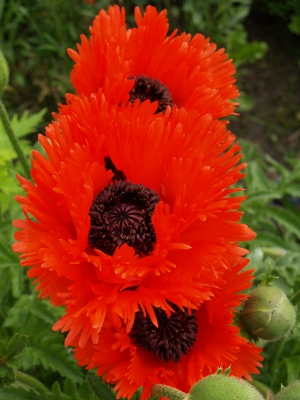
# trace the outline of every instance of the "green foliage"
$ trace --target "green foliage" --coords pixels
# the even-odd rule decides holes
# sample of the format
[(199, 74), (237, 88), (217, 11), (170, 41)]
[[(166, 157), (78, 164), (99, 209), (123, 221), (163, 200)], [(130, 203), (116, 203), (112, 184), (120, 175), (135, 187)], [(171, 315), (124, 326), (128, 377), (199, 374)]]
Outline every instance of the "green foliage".
[(115, 400), (115, 395), (112, 390), (108, 385), (103, 384), (99, 378), (94, 375), (89, 375), (88, 378), (88, 382), (93, 389), (99, 397), (104, 399), (107, 400)]
[(17, 376), (17, 383), (20, 385), (15, 384), (4, 388), (0, 391), (0, 400), (10, 400), (8, 399), (17, 400), (36, 400), (40, 399), (42, 394), (43, 400), (80, 400), (84, 399), (89, 400), (110, 400), (103, 397), (98, 397), (96, 394), (86, 381), (76, 385), (70, 378), (65, 380), (62, 388), (58, 381), (55, 382), (50, 389), (43, 385), (35, 379), (25, 374), (18, 373)]
[[(99, 9), (116, 3), (112, 0), (99, 0), (92, 4), (87, 4), (82, 0), (42, 0), (35, 2), (28, 0), (0, 0), (0, 47), (7, 59), (11, 72), (11, 81), (5, 96), (11, 108), (25, 107), (36, 111), (41, 107), (47, 107), (51, 111), (57, 109), (57, 103), (63, 101), (65, 93), (72, 90), (69, 79), (69, 74), (72, 67), (72, 62), (66, 54), (66, 48), (75, 48), (81, 33), (88, 35), (88, 28)], [(200, 32), (208, 36), (221, 47), (225, 46), (226, 50), (238, 66), (248, 62), (254, 62), (265, 54), (267, 48), (265, 42), (248, 42), (246, 31), (242, 24), (250, 11), (252, 0), (210, 0), (206, 1), (190, 0), (180, 0), (170, 4), (160, 0), (152, 2), (158, 9), (167, 8), (171, 27), (194, 34)], [(136, 5), (144, 8), (149, 2), (145, 0), (125, 0), (123, 4), (127, 11), (129, 24), (133, 24), (133, 10)], [(27, 99), (25, 105), (23, 99)]]
[(243, 222), (250, 226), (257, 233), (257, 237), (250, 248), (255, 246), (280, 248), (285, 251), (292, 251), (297, 252), (299, 249), (298, 241), (300, 237), (299, 201), (300, 165), (300, 159), (287, 159), (287, 167), (279, 163), (267, 155), (263, 156), (250, 142), (240, 141), (243, 146), (244, 161), (248, 163), (247, 171), (247, 175), (244, 182), (247, 190), (248, 198), (241, 208), (245, 213), (243, 218)]
[(73, 359), (72, 355), (63, 345), (63, 337), (60, 333), (51, 331), (51, 327), (58, 318), (58, 312), (49, 304), (38, 300), (34, 294), (20, 296), (20, 298), (8, 312), (7, 317), (2, 327), (9, 327), (17, 329), (20, 332), (26, 332), (29, 336), (28, 345), (24, 351), (20, 362), (22, 367), (25, 371), (31, 368), (39, 366), (58, 372), (63, 376), (71, 379), (75, 382), (81, 382), (82, 376)]
[(1, 51), (0, 49), (0, 98), (8, 82), (9, 75), (9, 71), (7, 63)]
[(267, 50), (267, 45), (263, 42), (253, 41), (249, 43), (247, 39), (247, 34), (242, 24), (235, 25), (235, 30), (230, 33), (225, 39), (224, 48), (225, 46), (227, 53), (232, 57), (237, 68), (244, 64), (248, 62), (254, 62), (259, 59), (263, 57)]
[[(300, 254), (299, 250), (300, 234), (300, 212), (299, 203), (300, 171), (300, 160), (296, 158), (287, 158), (285, 166), (270, 157), (261, 153), (254, 145), (246, 141), (240, 141), (243, 146), (243, 161), (248, 162), (247, 175), (244, 181), (248, 198), (242, 206), (244, 212), (243, 221), (257, 232), (257, 237), (248, 245), (251, 251), (249, 256), (250, 260), (249, 268), (255, 268), (255, 286), (264, 283), (269, 283), (282, 289), (296, 306), (299, 299), (300, 271)], [(291, 334), (277, 342), (264, 342), (258, 343), (264, 347), (264, 359), (262, 372), (256, 378), (271, 388), (275, 393), (279, 391), (281, 383), (287, 385), (299, 378), (300, 372), (299, 361), (300, 353), (300, 340), (299, 317), (298, 313), (297, 323)]]
[(240, 1), (231, 0), (219, 1), (213, 0), (202, 2), (194, 0), (189, 0), (184, 3), (182, 9), (187, 14), (185, 17), (187, 21), (192, 20), (194, 27), (189, 26), (187, 30), (194, 33), (201, 32), (208, 36), (220, 46), (225, 47), (227, 53), (233, 58), (236, 68), (248, 62), (253, 62), (261, 58), (267, 50), (266, 43), (254, 41), (249, 43), (247, 39), (247, 34), (242, 23), (249, 14), (252, 0), (238, 0)]
[[(23, 173), (23, 172), (19, 167), (19, 163), (14, 161), (18, 158), (6, 133), (0, 118), (0, 213), (4, 214), (12, 204), (11, 200), (11, 196), (15, 195), (19, 190), (19, 184), (15, 177), (17, 171)], [(40, 111), (30, 115), (26, 110), (19, 118), (15, 113), (12, 118), (11, 123), (17, 138), (19, 139), (19, 143), (24, 153), (29, 156), (31, 149), (31, 142), (27, 139), (28, 135), (35, 132), (37, 127), (43, 120), (46, 110), (45, 108)]]
[(39, 110), (42, 106), (52, 111), (56, 109), (57, 103), (62, 101), (65, 93), (71, 90), (69, 75), (72, 63), (66, 53), (68, 47), (75, 47), (75, 43), (79, 41), (79, 33), (88, 34), (88, 28), (93, 18), (101, 7), (107, 7), (109, 0), (99, 0), (91, 5), (86, 3), (82, 0), (41, 0), (37, 1), (25, 0), (0, 0), (0, 46), (6, 58), (10, 68), (11, 76), (10, 84), (7, 90), (6, 98), (14, 109), (18, 108), (18, 103), (23, 109)]
[(4, 341), (0, 340), (0, 389), (3, 385), (7, 385), (15, 381), (15, 374), (13, 368), (18, 367), (18, 359), (16, 358), (23, 350), (26, 345), (28, 337), (25, 335), (16, 334), (8, 341)]
[(300, 4), (298, 0), (288, 0), (284, 1), (272, 0), (255, 0), (259, 8), (265, 10), (269, 14), (278, 16), (288, 23), (288, 27), (292, 33), (300, 35)]

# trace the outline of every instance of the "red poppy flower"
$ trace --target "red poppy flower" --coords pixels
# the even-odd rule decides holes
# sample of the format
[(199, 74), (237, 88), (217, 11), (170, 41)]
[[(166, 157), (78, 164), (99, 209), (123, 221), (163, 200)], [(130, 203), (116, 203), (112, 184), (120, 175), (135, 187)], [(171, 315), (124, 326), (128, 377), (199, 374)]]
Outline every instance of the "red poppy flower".
[[(249, 373), (257, 373), (262, 359), (260, 352), (263, 350), (248, 342), (240, 336), (238, 327), (232, 325), (234, 310), (245, 296), (237, 293), (251, 285), (251, 271), (240, 272), (246, 262), (244, 262), (227, 271), (218, 282), (218, 287), (214, 292), (214, 298), (203, 303), (195, 313), (189, 315), (187, 311), (177, 310), (169, 319), (160, 311), (156, 311), (161, 329), (156, 328), (142, 312), (130, 333), (126, 333), (124, 325), (113, 320), (107, 321), (101, 332), (98, 344), (93, 344), (90, 339), (85, 348), (81, 349), (78, 345), (78, 338), (73, 342), (75, 355), (80, 366), (87, 365), (87, 369), (97, 368), (97, 372), (107, 382), (114, 385), (117, 392), (117, 398), (124, 397), (130, 399), (137, 389), (142, 385), (143, 389), (141, 400), (147, 400), (150, 396), (152, 386), (159, 383), (168, 385), (188, 393), (192, 385), (202, 378), (215, 372), (220, 367), (226, 368), (231, 367), (231, 374), (240, 378), (244, 377), (251, 380)], [(177, 347), (178, 343), (178, 337), (188, 337), (194, 328), (195, 322), (198, 329), (194, 336), (195, 341), (186, 354), (181, 354), (180, 360), (166, 359), (164, 351), (156, 352), (158, 337), (162, 343), (166, 332), (172, 332), (176, 330), (176, 335), (168, 339), (168, 348)], [(183, 313), (191, 319), (181, 325)], [(136, 327), (143, 340), (134, 332)]]
[(22, 206), (26, 219), (14, 221), (14, 225), (20, 229), (15, 236), (18, 241), (13, 247), (15, 251), (21, 253), (22, 265), (30, 267), (29, 277), (34, 278), (42, 298), (49, 297), (54, 304), (66, 306), (66, 313), (54, 328), (69, 332), (65, 342), (67, 346), (80, 335), (79, 346), (84, 347), (91, 336), (93, 344), (99, 342), (99, 334), (107, 314), (118, 316), (124, 321), (128, 333), (135, 322), (135, 314), (141, 310), (148, 313), (153, 323), (158, 324), (154, 308), (158, 307), (170, 314), (175, 306), (196, 309), (213, 295), (214, 291), (225, 272), (240, 263), (247, 251), (237, 246), (236, 242), (253, 239), (255, 235), (249, 228), (239, 222), (242, 213), (237, 210), (246, 196), (229, 196), (240, 189), (229, 187), (243, 176), (240, 171), (245, 165), (238, 165), (240, 147), (233, 143), (235, 138), (226, 128), (225, 122), (213, 121), (211, 115), (202, 115), (195, 111), (167, 107), (166, 112), (154, 115), (156, 104), (146, 101), (140, 104), (109, 108), (101, 91), (96, 95), (76, 101), (70, 105), (69, 115), (57, 116), (58, 120), (47, 127), (45, 136), (40, 135), (39, 140), (48, 156), (33, 151), (31, 175), (34, 183), (19, 177), (27, 197), (16, 197)]
[[(216, 45), (200, 34), (196, 34), (193, 38), (189, 34), (183, 33), (178, 36), (176, 30), (168, 37), (167, 33), (169, 28), (165, 10), (159, 13), (153, 6), (147, 6), (143, 16), (139, 8), (135, 8), (135, 17), (137, 28), (126, 29), (125, 20), (125, 11), (116, 5), (109, 7), (107, 14), (103, 9), (97, 15), (90, 30), (91, 36), (89, 40), (81, 34), (81, 44), (77, 46), (78, 52), (69, 48), (69, 55), (75, 62), (74, 69), (71, 74), (71, 80), (79, 96), (88, 96), (92, 93), (96, 93), (101, 87), (109, 104), (119, 104), (123, 102), (133, 102), (137, 99), (144, 100), (158, 101), (157, 113), (165, 109), (167, 105), (175, 105), (189, 109), (195, 109), (202, 115), (210, 113), (214, 119), (232, 114), (237, 104), (231, 100), (238, 97), (238, 92), (234, 84), (235, 80), (234, 76), (235, 70), (232, 60), (228, 60), (223, 48), (216, 51)], [(74, 97), (69, 95), (69, 101)]]

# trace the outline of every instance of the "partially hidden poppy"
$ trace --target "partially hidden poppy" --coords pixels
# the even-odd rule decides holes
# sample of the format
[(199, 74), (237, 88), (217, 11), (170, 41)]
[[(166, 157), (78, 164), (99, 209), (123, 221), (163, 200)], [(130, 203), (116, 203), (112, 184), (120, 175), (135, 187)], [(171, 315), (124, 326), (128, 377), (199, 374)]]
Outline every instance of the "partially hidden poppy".
[[(129, 101), (133, 103), (136, 99), (143, 100), (157, 101), (157, 113), (165, 110), (168, 105), (197, 110), (202, 115), (209, 113), (215, 118), (225, 117), (233, 113), (237, 103), (231, 100), (238, 98), (238, 91), (235, 85), (235, 69), (233, 63), (225, 53), (201, 34), (197, 34), (192, 38), (190, 34), (182, 33), (178, 35), (176, 30), (168, 36), (169, 26), (165, 9), (159, 13), (154, 6), (147, 6), (143, 16), (138, 6), (135, 10), (135, 18), (137, 26), (130, 29), (126, 28), (124, 9), (116, 5), (109, 7), (107, 12), (101, 10), (94, 20), (90, 29), (91, 35), (89, 39), (81, 34), (81, 44), (77, 44), (77, 51), (69, 48), (68, 53), (75, 63), (71, 76), (71, 81), (79, 96), (88, 96), (101, 88), (109, 104), (118, 104)], [(68, 95), (69, 102), (73, 99), (75, 95)]]
[[(197, 310), (190, 313), (178, 309), (168, 318), (160, 309), (155, 310), (159, 320), (158, 327), (154, 326), (146, 315), (140, 311), (136, 321), (131, 332), (127, 333), (123, 324), (113, 319), (106, 321), (100, 334), (98, 345), (89, 340), (85, 348), (81, 349), (78, 345), (79, 337), (73, 341), (75, 356), (80, 366), (84, 366), (88, 369), (97, 368), (97, 373), (117, 391), (117, 398), (131, 398), (139, 387), (143, 388), (140, 400), (149, 400), (151, 393), (151, 389), (154, 384), (164, 384), (178, 389), (188, 393), (192, 385), (206, 376), (216, 372), (219, 367), (231, 369), (231, 374), (237, 377), (251, 379), (249, 373), (257, 373), (262, 361), (261, 349), (240, 336), (239, 328), (233, 325), (234, 310), (246, 296), (237, 292), (244, 290), (251, 285), (251, 271), (241, 272), (247, 260), (225, 272), (223, 276), (218, 282), (218, 287), (214, 291), (214, 297), (210, 300), (203, 303)], [(173, 353), (179, 354), (178, 348), (184, 336), (185, 344), (193, 338), (193, 343), (188, 352), (181, 351), (180, 359), (172, 358)]]
[(28, 275), (34, 279), (41, 298), (49, 298), (54, 304), (67, 307), (65, 314), (53, 327), (67, 332), (66, 346), (79, 338), (78, 346), (82, 348), (91, 340), (94, 344), (99, 343), (99, 334), (107, 315), (122, 319), (127, 333), (131, 332), (137, 312), (147, 313), (153, 324), (158, 325), (155, 309), (159, 308), (170, 316), (175, 307), (197, 310), (203, 302), (212, 298), (224, 274), (243, 261), (247, 250), (238, 246), (237, 242), (254, 239), (255, 235), (250, 228), (239, 222), (242, 214), (238, 209), (245, 196), (237, 195), (241, 189), (232, 187), (243, 175), (244, 164), (238, 164), (241, 156), (233, 134), (226, 130), (226, 122), (213, 120), (210, 114), (202, 115), (196, 111), (167, 107), (165, 113), (155, 114), (156, 104), (149, 101), (113, 107), (109, 106), (101, 90), (96, 94), (74, 101), (70, 106), (69, 115), (57, 115), (57, 120), (47, 127), (45, 136), (40, 135), (39, 140), (47, 156), (33, 150), (31, 175), (34, 182), (18, 177), (27, 196), (17, 196), (27, 219), (13, 221), (18, 230), (15, 235), (18, 242), (13, 245), (14, 251), (21, 253), (22, 265), (30, 268)]

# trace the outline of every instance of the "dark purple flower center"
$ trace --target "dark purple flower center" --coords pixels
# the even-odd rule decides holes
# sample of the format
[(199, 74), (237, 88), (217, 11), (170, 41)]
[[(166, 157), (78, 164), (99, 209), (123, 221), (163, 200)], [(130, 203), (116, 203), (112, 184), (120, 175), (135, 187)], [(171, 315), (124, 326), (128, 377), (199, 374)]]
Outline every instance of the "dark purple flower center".
[(172, 303), (169, 303), (175, 311), (168, 318), (165, 311), (160, 308), (155, 308), (155, 312), (158, 322), (158, 328), (153, 324), (149, 316), (145, 317), (142, 311), (136, 312), (135, 321), (130, 336), (134, 339), (135, 344), (156, 355), (162, 360), (167, 361), (179, 362), (183, 354), (188, 354), (191, 348), (194, 344), (196, 340), (196, 336), (198, 329), (195, 313), (189, 314), (186, 310), (182, 310), (177, 306)]
[[(153, 251), (156, 240), (156, 235), (151, 218), (154, 212), (155, 207), (158, 203), (159, 197), (155, 192), (140, 184), (134, 184), (128, 181), (119, 180), (117, 182), (108, 184), (95, 198), (91, 206), (89, 214), (90, 215), (91, 225), (88, 238), (88, 242), (91, 247), (101, 250), (107, 254), (113, 255), (115, 249), (125, 243), (134, 248), (137, 254), (141, 256), (146, 255)], [(113, 173), (119, 172), (124, 173), (117, 170)]]
[(156, 113), (164, 112), (168, 106), (173, 107), (173, 102), (172, 97), (167, 86), (163, 84), (157, 79), (153, 80), (153, 79), (142, 74), (137, 77), (131, 77), (128, 79), (135, 79), (135, 84), (130, 93), (130, 97), (129, 102), (133, 103), (138, 99), (142, 102), (146, 100), (150, 100), (150, 102), (158, 101), (158, 107)]

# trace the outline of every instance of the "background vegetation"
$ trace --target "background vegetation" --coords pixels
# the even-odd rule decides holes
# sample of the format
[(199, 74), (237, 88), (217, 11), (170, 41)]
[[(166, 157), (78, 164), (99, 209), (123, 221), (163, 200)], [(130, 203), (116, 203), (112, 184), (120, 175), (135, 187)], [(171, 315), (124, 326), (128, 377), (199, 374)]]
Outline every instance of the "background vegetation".
[[(151, 3), (160, 9), (168, 8), (171, 28), (179, 27), (179, 31), (202, 32), (225, 49), (234, 60), (238, 70), (238, 83), (242, 92), (241, 117), (233, 120), (231, 126), (243, 147), (244, 160), (248, 163), (247, 176), (243, 183), (249, 196), (243, 206), (245, 223), (252, 227), (259, 235), (250, 245), (250, 268), (256, 268), (255, 284), (259, 284), (267, 267), (271, 266), (273, 275), (279, 277), (274, 283), (283, 289), (296, 306), (299, 298), (300, 268), (300, 101), (299, 47), (300, 31), (300, 4), (298, 0), (279, 2), (275, 0), (185, 0), (156, 0)], [(77, 367), (70, 350), (63, 346), (63, 335), (50, 329), (62, 311), (38, 300), (32, 284), (28, 281), (25, 270), (19, 267), (19, 257), (12, 252), (13, 232), (10, 221), (21, 216), (20, 208), (12, 199), (20, 190), (14, 174), (24, 172), (0, 122), (0, 400), (46, 399), (65, 400), (84, 399), (91, 400), (111, 400), (116, 399), (111, 389), (101, 383), (93, 374)], [(36, 136), (51, 119), (51, 112), (57, 110), (57, 102), (64, 102), (64, 94), (72, 90), (69, 79), (72, 64), (66, 54), (66, 48), (74, 47), (81, 33), (88, 34), (88, 27), (98, 10), (112, 3), (108, 0), (87, 1), (79, 0), (0, 0), (0, 47), (8, 61), (11, 73), (9, 84), (3, 96), (4, 103), (9, 111), (13, 127), (28, 158), (32, 147), (37, 147)], [(300, 377), (300, 331), (296, 327), (293, 333), (276, 343), (261, 343), (265, 350), (264, 368), (257, 378), (277, 393), (281, 384), (286, 385)], [(149, 1), (143, 0), (120, 2), (131, 16), (128, 24), (133, 24), (132, 14), (135, 4), (144, 7)], [(287, 39), (289, 46), (283, 46)]]

